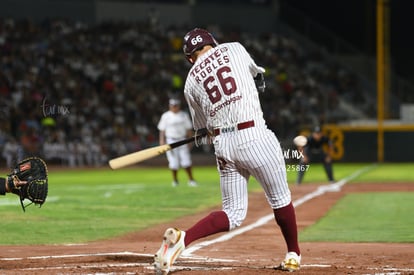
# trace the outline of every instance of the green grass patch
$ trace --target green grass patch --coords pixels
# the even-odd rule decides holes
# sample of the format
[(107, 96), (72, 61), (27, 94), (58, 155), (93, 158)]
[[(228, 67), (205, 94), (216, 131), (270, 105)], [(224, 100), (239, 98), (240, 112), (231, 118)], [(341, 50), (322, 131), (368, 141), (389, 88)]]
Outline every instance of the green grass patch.
[(18, 244), (63, 243), (82, 242), (107, 238), (142, 229), (183, 216), (198, 212), (214, 205), (220, 205), (220, 196), (217, 172), (213, 168), (201, 168), (196, 169), (197, 176), (200, 180), (200, 186), (196, 188), (188, 187), (183, 173), (181, 187), (171, 188), (171, 175), (168, 169), (162, 168), (140, 169), (128, 169), (116, 171), (106, 170), (80, 170), (50, 171), (49, 176), (49, 197), (40, 210), (33, 206), (29, 206), (24, 214), (21, 210), (17, 196), (7, 193), (6, 204), (0, 205), (3, 215), (0, 233), (8, 238), (3, 238), (0, 242), (4, 244)]
[[(357, 171), (372, 165), (373, 168), (355, 178), (350, 182), (370, 182), (372, 183), (376, 182), (380, 183), (389, 182), (410, 182), (414, 183), (414, 163), (388, 163), (374, 164), (374, 165), (367, 163), (334, 163), (333, 168), (334, 176), (336, 180), (342, 179), (352, 174)], [(322, 164), (318, 163), (311, 163), (307, 172), (306, 171), (302, 184), (310, 183), (326, 183), (328, 180)], [(297, 172), (293, 171), (287, 171), (287, 174), (289, 183), (295, 183), (297, 175)]]
[(414, 182), (414, 163), (380, 163), (376, 168), (366, 172), (358, 177), (357, 180), (360, 182)]
[[(7, 237), (0, 239), (0, 244), (44, 244), (77, 243), (109, 238), (130, 232), (137, 231), (187, 215), (199, 212), (212, 207), (220, 210), (221, 198), (218, 174), (215, 167), (194, 167), (194, 174), (199, 183), (199, 187), (193, 188), (187, 186), (187, 179), (184, 171), (179, 171), (180, 186), (176, 188), (171, 188), (171, 174), (167, 167), (147, 168), (123, 169), (114, 171), (109, 169), (85, 169), (49, 170), (49, 195), (45, 204), (39, 209), (34, 206), (29, 206), (24, 214), (20, 207), (18, 197), (12, 193), (0, 198), (0, 209), (2, 213), (0, 235)], [(414, 181), (413, 174), (403, 172), (408, 171), (409, 167), (394, 165), (390, 168), (386, 165), (380, 165), (355, 180), (371, 181), (378, 177), (376, 173), (383, 173), (387, 169), (386, 175), (395, 175), (387, 177), (400, 181)], [(345, 177), (368, 165), (366, 164), (338, 164), (333, 167), (337, 179)], [(326, 177), (320, 164), (312, 164), (306, 175), (304, 185), (308, 182), (326, 182)], [(259, 184), (252, 177), (249, 187), (250, 192), (261, 190)], [(297, 172), (287, 171), (289, 184), (294, 184)], [(395, 198), (396, 202), (405, 200), (405, 198)], [(378, 232), (382, 233), (383, 228), (377, 228)], [(9, 171), (3, 171), (3, 176)]]
[(326, 216), (321, 219), (315, 224), (307, 228), (300, 233), (300, 241), (307, 241), (364, 242), (414, 242), (414, 220), (411, 215), (414, 211), (414, 192), (403, 193), (401, 192), (388, 192), (386, 193), (369, 193), (351, 194), (346, 196), (342, 199), (330, 210)]

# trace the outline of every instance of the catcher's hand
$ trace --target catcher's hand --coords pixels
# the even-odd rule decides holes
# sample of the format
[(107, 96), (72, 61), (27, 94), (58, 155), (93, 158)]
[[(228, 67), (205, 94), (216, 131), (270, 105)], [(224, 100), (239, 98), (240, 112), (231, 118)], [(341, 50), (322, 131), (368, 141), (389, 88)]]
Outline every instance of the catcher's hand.
[[(23, 160), (16, 165), (11, 174), (8, 175), (8, 185), (10, 191), (20, 197), (21, 204), (24, 212), (27, 206), (33, 203), (40, 206), (45, 202), (48, 192), (48, 177), (47, 166), (45, 162), (40, 158), (36, 157), (32, 157)], [(26, 205), (22, 202), (26, 199), (30, 200), (30, 203)]]

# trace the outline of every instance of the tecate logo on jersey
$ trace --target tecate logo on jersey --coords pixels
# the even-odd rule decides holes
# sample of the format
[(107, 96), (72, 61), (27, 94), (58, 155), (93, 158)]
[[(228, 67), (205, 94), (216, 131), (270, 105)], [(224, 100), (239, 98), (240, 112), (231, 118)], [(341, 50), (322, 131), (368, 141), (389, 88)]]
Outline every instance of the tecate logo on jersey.
[(224, 52), (227, 52), (228, 49), (225, 47), (216, 50), (205, 58), (201, 63), (196, 66), (191, 70), (190, 75), (195, 78), (195, 80), (199, 83), (201, 83), (204, 78), (215, 69), (216, 69), (223, 65), (223, 64), (230, 63), (229, 58), (227, 55), (223, 55)]

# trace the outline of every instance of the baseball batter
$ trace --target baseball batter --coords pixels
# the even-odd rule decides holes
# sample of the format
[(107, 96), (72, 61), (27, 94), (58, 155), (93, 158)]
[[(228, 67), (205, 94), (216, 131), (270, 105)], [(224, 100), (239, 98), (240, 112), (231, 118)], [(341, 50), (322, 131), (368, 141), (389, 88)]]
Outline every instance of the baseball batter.
[[(180, 109), (180, 104), (181, 104), (180, 100), (173, 98), (169, 100), (169, 110), (163, 113), (158, 124), (159, 136), (159, 141), (160, 145), (168, 144), (179, 141), (192, 136), (193, 132), (192, 122), (188, 114)], [(173, 179), (172, 186), (175, 187), (179, 185), (178, 176), (178, 171), (180, 167), (184, 168), (189, 178), (188, 185), (193, 187), (198, 186), (193, 176), (191, 155), (189, 145), (178, 147), (166, 152), (167, 160), (168, 158), (169, 168), (172, 172)]]
[(187, 33), (184, 38), (183, 50), (189, 62), (193, 64), (187, 76), (184, 92), (190, 111), (195, 129), (208, 128), (212, 133), (222, 196), (222, 210), (213, 212), (185, 231), (173, 228), (166, 230), (161, 248), (155, 255), (154, 262), (157, 272), (165, 275), (180, 253), (195, 240), (217, 233), (232, 230), (240, 226), (246, 217), (248, 206), (248, 191), (247, 186), (250, 175), (254, 177), (260, 182), (269, 204), (273, 211), (276, 222), (280, 227), (287, 245), (287, 252), (283, 261), (277, 268), (288, 271), (299, 270), (301, 257), (298, 239), (295, 211), (291, 201), (291, 194), (288, 187), (284, 159), (278, 139), (273, 132), (268, 129), (264, 120), (255, 79), (260, 79), (265, 70), (257, 65), (243, 46), (238, 42), (218, 44), (214, 37), (206, 30), (197, 28)]

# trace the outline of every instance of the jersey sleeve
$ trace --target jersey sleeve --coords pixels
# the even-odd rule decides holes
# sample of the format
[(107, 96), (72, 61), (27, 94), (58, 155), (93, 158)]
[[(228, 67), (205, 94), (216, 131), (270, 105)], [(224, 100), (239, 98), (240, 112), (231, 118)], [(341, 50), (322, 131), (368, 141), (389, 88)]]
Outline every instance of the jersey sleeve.
[(159, 131), (165, 131), (166, 129), (166, 116), (167, 115), (163, 114), (160, 119), (159, 123), (158, 123), (157, 127)]
[(242, 51), (245, 56), (246, 60), (250, 61), (249, 62), (249, 69), (252, 76), (254, 77), (259, 73), (264, 73), (265, 71), (266, 70), (262, 67), (257, 65), (251, 56), (247, 51), (243, 45), (238, 42), (235, 42), (236, 46), (241, 48), (240, 50)]
[(189, 109), (191, 116), (193, 127), (196, 130), (201, 129), (206, 127), (207, 121), (203, 113), (202, 107), (199, 105), (189, 93), (185, 93), (185, 98), (189, 107)]
[(265, 69), (264, 68), (257, 65), (256, 64), (252, 58), (252, 62), (250, 66), (250, 70), (252, 74), (253, 78), (254, 77), (258, 76), (256, 75), (260, 73), (265, 73)]

